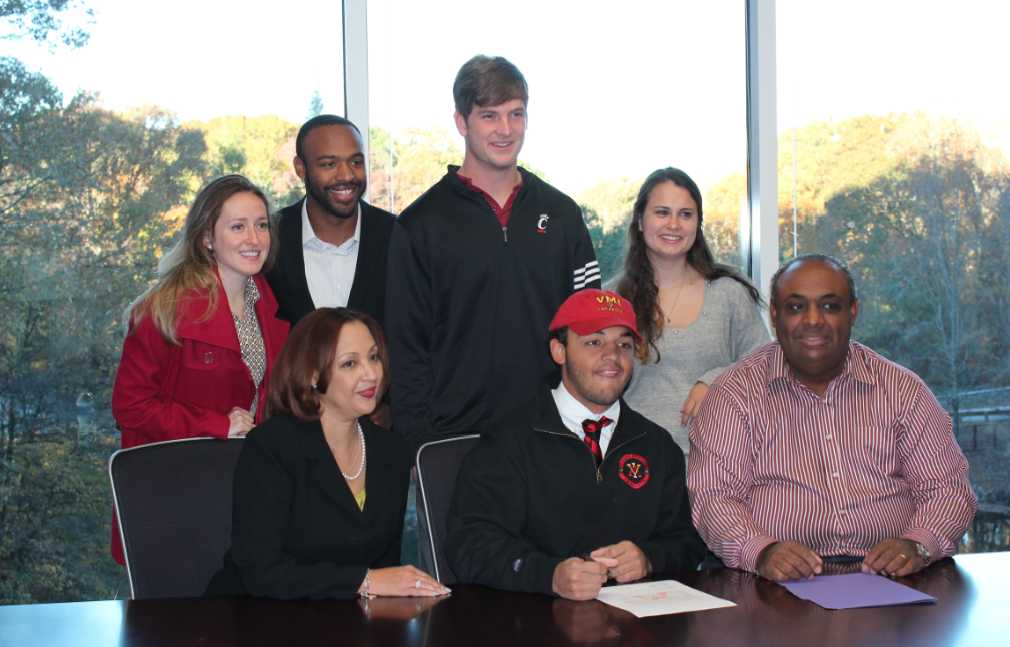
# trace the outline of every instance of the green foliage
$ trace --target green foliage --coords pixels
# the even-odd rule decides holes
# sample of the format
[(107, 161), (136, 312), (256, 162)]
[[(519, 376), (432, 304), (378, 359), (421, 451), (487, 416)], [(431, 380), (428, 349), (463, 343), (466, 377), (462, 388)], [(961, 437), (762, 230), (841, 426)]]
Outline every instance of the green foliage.
[(99, 108), (91, 95), (82, 92), (65, 106), (46, 78), (26, 72), (17, 60), (0, 61), (0, 86), (4, 87), (0, 140), (14, 145), (0, 147), (0, 288), (4, 301), (0, 314), (0, 521), (4, 530), (0, 552), (0, 600), (7, 602), (44, 602), (111, 597), (121, 586), (122, 572), (107, 555), (110, 504), (104, 462), (118, 442), (109, 438), (95, 447), (66, 443), (66, 432), (74, 426), (76, 396), (86, 390), (96, 394), (100, 409), (106, 410), (123, 334), (121, 315), (126, 304), (150, 284), (162, 250), (172, 243), (180, 213), (204, 173), (202, 132), (180, 128), (171, 112), (149, 105), (120, 114)]
[(639, 190), (646, 178), (632, 179), (623, 177), (618, 179), (601, 181), (580, 193), (576, 198), (579, 204), (589, 206), (595, 215), (593, 220), (606, 231), (626, 228), (628, 222), (630, 222), (635, 201)]
[(958, 408), (957, 393), (969, 388), (1007, 382), (1005, 326), (986, 323), (1004, 320), (1008, 278), (1005, 246), (1006, 214), (1003, 202), (1010, 179), (1003, 156), (982, 146), (976, 134), (954, 123), (937, 120), (924, 131), (928, 138), (869, 183), (840, 192), (827, 201), (825, 212), (807, 232), (816, 249), (847, 259), (855, 272), (863, 295), (859, 336), (885, 354), (919, 373), (934, 389), (955, 394), (950, 406)]
[(11, 0), (0, 3), (0, 21), (7, 24), (0, 35), (1, 40), (16, 40), (29, 39), (41, 43), (48, 43), (51, 49), (56, 45), (49, 40), (55, 36), (65, 45), (73, 48), (80, 47), (87, 43), (90, 35), (82, 28), (64, 28), (63, 22), (58, 14), (80, 10), (86, 23), (93, 23), (94, 12), (90, 9), (83, 9), (83, 2), (79, 0)]
[(206, 169), (203, 182), (228, 173), (239, 173), (247, 177), (259, 186), (281, 207), (299, 199), (302, 194), (302, 184), (293, 171), (292, 160), (295, 155), (295, 138), (299, 126), (272, 115), (266, 115), (259, 117), (233, 116), (218, 117), (206, 122), (194, 121), (185, 123), (184, 128), (201, 131), (208, 150), (205, 157)]
[(11, 176), (21, 177), (24, 188), (15, 202), (8, 205), (0, 234), (0, 271), (6, 307), (0, 311), (0, 401), (8, 405), (4, 423), (9, 445), (22, 425), (29, 435), (50, 422), (38, 412), (67, 407), (81, 390), (105, 393), (114, 372), (122, 331), (119, 313), (153, 278), (158, 257), (171, 240), (177, 224), (164, 216), (174, 207), (188, 200), (192, 181), (202, 170), (203, 143), (199, 134), (180, 130), (169, 112), (149, 106), (120, 115), (95, 107), (90, 96), (80, 94), (65, 108), (40, 112), (42, 136), (27, 142), (23, 163), (9, 165)]
[(54, 86), (43, 75), (30, 72), (16, 59), (5, 57), (0, 59), (0, 131), (4, 136), (3, 144), (0, 148), (0, 219), (0, 225), (6, 229), (18, 225), (11, 222), (9, 213), (39, 184), (54, 177), (56, 147), (47, 146), (51, 131), (58, 126), (53, 113), (62, 104), (62, 98)]
[(123, 597), (129, 593), (124, 570), (108, 554), (112, 502), (105, 464), (119, 443), (110, 440), (79, 444), (62, 435), (56, 435), (41, 442), (21, 444), (14, 459), (3, 462), (0, 471), (0, 525), (4, 530), (0, 538), (0, 604), (45, 603)]
[(417, 128), (404, 128), (394, 137), (381, 128), (372, 127), (369, 132), (370, 140), (371, 192), (372, 204), (398, 214), (425, 191), (439, 181), (446, 174), (448, 165), (461, 165), (464, 156), (456, 146), (449, 132), (445, 129), (433, 127)]
[(625, 227), (606, 227), (604, 219), (599, 215), (594, 206), (580, 204), (589, 231), (600, 268), (602, 283), (606, 283), (620, 274), (627, 245), (627, 233)]

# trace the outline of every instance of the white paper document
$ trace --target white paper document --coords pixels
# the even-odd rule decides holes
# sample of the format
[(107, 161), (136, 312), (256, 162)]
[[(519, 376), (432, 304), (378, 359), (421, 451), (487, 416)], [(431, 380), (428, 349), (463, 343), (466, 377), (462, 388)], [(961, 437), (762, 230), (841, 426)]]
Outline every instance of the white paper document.
[(597, 599), (603, 602), (627, 611), (638, 617), (672, 614), (735, 606), (732, 602), (724, 600), (691, 588), (677, 581), (663, 581), (605, 587), (601, 589)]

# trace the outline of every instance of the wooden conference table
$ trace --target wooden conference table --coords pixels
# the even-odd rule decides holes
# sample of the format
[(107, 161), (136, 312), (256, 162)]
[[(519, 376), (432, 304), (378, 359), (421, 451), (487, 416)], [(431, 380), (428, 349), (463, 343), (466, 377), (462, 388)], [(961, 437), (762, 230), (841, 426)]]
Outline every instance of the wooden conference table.
[(937, 603), (831, 612), (793, 596), (780, 586), (738, 571), (700, 571), (664, 576), (737, 603), (737, 607), (642, 619), (595, 601), (577, 603), (541, 595), (502, 592), (475, 585), (455, 585), (453, 594), (437, 600), (381, 599), (369, 601), (278, 601), (239, 597), (87, 602), (0, 607), (0, 643), (3, 647), (96, 646), (152, 647), (202, 645), (220, 647), (350, 645), (482, 647), (532, 645), (631, 645), (647, 647), (670, 645), (767, 646), (850, 646), (925, 647), (935, 645), (983, 645), (987, 647), (1010, 644), (1010, 553), (963, 555), (942, 561), (923, 572), (899, 581), (939, 598)]

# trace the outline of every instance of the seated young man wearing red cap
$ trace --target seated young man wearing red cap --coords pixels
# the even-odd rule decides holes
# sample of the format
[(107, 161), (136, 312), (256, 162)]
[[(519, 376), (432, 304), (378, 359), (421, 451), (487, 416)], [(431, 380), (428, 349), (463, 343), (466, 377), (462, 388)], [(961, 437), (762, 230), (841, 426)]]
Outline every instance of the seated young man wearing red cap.
[(501, 589), (552, 594), (575, 600), (594, 599), (609, 577), (622, 583), (640, 579), (651, 572), (695, 569), (706, 550), (692, 524), (685, 484), (685, 459), (667, 431), (629, 408), (620, 398), (630, 380), (634, 364), (634, 343), (641, 340), (630, 303), (612, 292), (585, 289), (567, 298), (550, 325), (550, 355), (561, 367), (562, 379), (555, 389), (545, 381), (534, 398), (503, 416), (484, 431), (476, 448), (463, 460), (447, 522), (446, 557), (458, 581), (479, 583)]

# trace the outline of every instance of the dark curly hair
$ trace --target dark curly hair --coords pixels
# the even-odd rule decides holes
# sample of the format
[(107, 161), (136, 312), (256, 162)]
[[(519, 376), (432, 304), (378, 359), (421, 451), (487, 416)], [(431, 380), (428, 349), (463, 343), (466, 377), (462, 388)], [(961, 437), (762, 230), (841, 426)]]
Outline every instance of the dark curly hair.
[(692, 178), (680, 169), (668, 167), (655, 171), (647, 177), (639, 192), (633, 208), (633, 216), (628, 229), (628, 245), (621, 274), (615, 291), (630, 302), (636, 314), (636, 325), (644, 340), (636, 344), (635, 356), (643, 364), (660, 361), (660, 354), (656, 344), (663, 331), (663, 314), (659, 304), (658, 293), (653, 266), (649, 258), (641, 226), (650, 195), (655, 187), (670, 181), (689, 192), (697, 207), (698, 224), (695, 242), (687, 254), (687, 263), (709, 281), (724, 277), (732, 278), (746, 287), (755, 303), (761, 304), (760, 293), (735, 267), (715, 262), (704, 235), (702, 198), (700, 190)]

